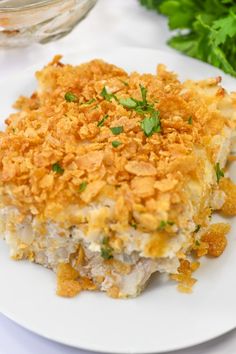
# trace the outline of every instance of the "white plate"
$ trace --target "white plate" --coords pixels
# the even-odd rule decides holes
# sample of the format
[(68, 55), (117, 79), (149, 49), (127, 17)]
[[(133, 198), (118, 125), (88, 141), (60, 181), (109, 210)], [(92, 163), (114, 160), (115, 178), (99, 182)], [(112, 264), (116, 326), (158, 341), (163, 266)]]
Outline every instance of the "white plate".
[[(192, 295), (187, 295), (177, 292), (175, 284), (160, 277), (155, 277), (148, 288), (139, 298), (127, 300), (114, 300), (101, 293), (91, 293), (85, 292), (73, 299), (65, 299), (55, 296), (55, 275), (50, 271), (28, 262), (16, 262), (8, 259), (8, 249), (2, 240), (0, 244), (0, 311), (13, 320), (24, 327), (52, 340), (80, 348), (96, 351), (118, 353), (154, 353), (179, 349), (201, 343), (220, 335), (236, 327), (236, 278), (235, 274), (236, 264), (236, 223), (231, 218), (232, 231), (229, 237), (229, 244), (225, 252), (219, 259), (211, 260), (205, 260), (196, 275), (199, 280)], [(145, 49), (121, 48), (113, 51), (83, 55), (74, 53), (64, 58), (65, 62), (76, 64), (95, 58), (101, 58), (118, 65), (129, 71), (136, 70), (140, 72), (155, 72), (157, 63), (165, 63), (169, 69), (174, 70), (180, 74), (181, 79), (189, 78), (200, 79), (221, 74), (224, 79), (223, 85), (232, 91), (236, 85), (236, 81), (213, 67), (177, 54)], [(35, 81), (32, 76), (35, 68), (31, 68), (13, 79), (0, 83), (0, 113), (1, 121), (11, 111), (10, 107), (13, 101), (21, 94), (30, 94), (35, 87)]]

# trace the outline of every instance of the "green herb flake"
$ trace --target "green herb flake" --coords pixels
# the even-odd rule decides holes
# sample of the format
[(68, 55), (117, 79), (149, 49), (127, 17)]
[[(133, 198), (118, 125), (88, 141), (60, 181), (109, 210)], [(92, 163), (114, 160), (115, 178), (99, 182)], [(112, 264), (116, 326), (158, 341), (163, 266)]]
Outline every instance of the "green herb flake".
[(119, 79), (120, 82), (124, 84), (124, 85), (128, 87), (129, 86), (128, 82), (125, 81), (121, 79)]
[(142, 101), (143, 105), (147, 105), (147, 88), (143, 87), (145, 86), (139, 85), (141, 92), (142, 97)]
[(64, 99), (68, 102), (78, 102), (78, 98), (75, 94), (71, 92), (67, 92), (64, 97), (66, 98)]
[(121, 98), (119, 101), (119, 103), (123, 106), (127, 108), (134, 109), (136, 106), (137, 108), (137, 102), (132, 98)]
[(86, 188), (88, 184), (86, 181), (83, 181), (79, 186), (79, 191), (80, 193), (83, 192)]
[(52, 166), (52, 171), (58, 174), (63, 174), (64, 173), (64, 169), (61, 167), (59, 163), (54, 163)]
[(158, 228), (158, 231), (162, 231), (163, 230), (167, 227), (169, 226), (173, 226), (174, 224), (175, 223), (171, 221), (167, 221), (161, 220)]
[(200, 242), (197, 240), (196, 239), (195, 244), (196, 246), (200, 246)]
[(222, 169), (221, 170), (220, 165), (218, 161), (215, 166), (215, 170), (217, 181), (218, 184), (220, 180), (222, 177), (224, 177), (224, 173)]
[(114, 127), (110, 128), (110, 129), (113, 134), (114, 135), (118, 135), (122, 133), (123, 131), (123, 126), (116, 126), (118, 127)]
[(154, 133), (158, 133), (161, 132), (161, 123), (159, 117), (159, 113), (160, 112), (156, 111), (149, 117), (145, 117), (141, 122), (141, 127), (144, 132), (144, 134), (148, 137), (152, 136)]
[(195, 228), (194, 233), (196, 233), (200, 230), (201, 226), (199, 224), (195, 226), (197, 227)]
[(113, 251), (112, 247), (109, 244), (109, 239), (108, 237), (104, 237), (102, 241), (101, 253), (101, 257), (106, 260), (112, 259), (113, 257), (112, 253)]
[(108, 115), (107, 114), (97, 123), (97, 127), (102, 127), (103, 126), (105, 121), (108, 119)]
[(188, 124), (192, 125), (193, 124), (193, 120), (191, 115), (188, 119)]
[(83, 103), (83, 105), (87, 105), (85, 106), (92, 104), (92, 103), (97, 101), (95, 100), (97, 99), (93, 98), (89, 100), (88, 101)]
[(122, 143), (119, 141), (112, 141), (112, 146), (115, 148), (119, 147)]
[(113, 249), (109, 247), (102, 247), (101, 250), (101, 257), (106, 260), (112, 259), (113, 257), (112, 253)]
[(137, 224), (134, 222), (130, 222), (130, 226), (134, 228), (135, 229), (137, 229)]
[(111, 93), (108, 93), (106, 87), (104, 86), (100, 94), (105, 100), (110, 101), (111, 101), (112, 97), (113, 98), (117, 101), (118, 100), (115, 94)]
[(105, 236), (102, 240), (102, 244), (105, 245), (109, 245), (109, 237)]

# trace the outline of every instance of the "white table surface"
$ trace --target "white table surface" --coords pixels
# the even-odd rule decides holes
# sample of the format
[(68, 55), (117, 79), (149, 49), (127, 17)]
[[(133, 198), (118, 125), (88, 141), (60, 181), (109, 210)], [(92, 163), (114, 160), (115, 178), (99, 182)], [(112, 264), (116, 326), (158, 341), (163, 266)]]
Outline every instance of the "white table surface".
[[(153, 12), (147, 10), (140, 5), (137, 0), (98, 0), (98, 3), (85, 20), (80, 23), (70, 34), (58, 41), (43, 45), (35, 44), (30, 47), (6, 50), (0, 48), (0, 80), (4, 79), (38, 62), (48, 62), (51, 57), (56, 54), (61, 53), (61, 54), (73, 51), (86, 51), (123, 46), (146, 47), (172, 51), (165, 43), (170, 34), (165, 19)], [(0, 354), (81, 354), (85, 353), (84, 351), (64, 346), (40, 337), (24, 329), (0, 314)], [(191, 348), (175, 352), (179, 354), (236, 354), (236, 331), (232, 331), (224, 336), (204, 344)]]

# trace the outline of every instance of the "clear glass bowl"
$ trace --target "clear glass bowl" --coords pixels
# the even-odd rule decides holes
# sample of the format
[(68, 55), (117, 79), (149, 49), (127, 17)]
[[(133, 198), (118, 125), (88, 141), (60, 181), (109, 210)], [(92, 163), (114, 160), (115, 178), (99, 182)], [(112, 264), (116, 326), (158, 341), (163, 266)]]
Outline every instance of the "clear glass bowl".
[(25, 46), (35, 42), (45, 43), (52, 40), (60, 38), (70, 32), (73, 28), (88, 12), (95, 4), (97, 0), (0, 0), (0, 47), (8, 47)]

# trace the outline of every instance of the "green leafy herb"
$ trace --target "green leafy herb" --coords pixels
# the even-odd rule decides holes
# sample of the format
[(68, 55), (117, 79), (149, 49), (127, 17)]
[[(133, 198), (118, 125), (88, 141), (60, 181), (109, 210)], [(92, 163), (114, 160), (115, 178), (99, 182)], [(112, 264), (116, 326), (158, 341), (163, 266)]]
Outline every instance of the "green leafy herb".
[(158, 231), (162, 231), (163, 230), (167, 227), (169, 226), (173, 226), (174, 224), (175, 223), (171, 221), (167, 221), (161, 220), (158, 228)]
[(154, 133), (158, 133), (161, 132), (161, 122), (159, 116), (160, 116), (160, 112), (153, 107), (155, 106), (151, 103), (147, 102), (147, 88), (139, 84), (141, 92), (142, 100), (142, 101), (135, 100), (137, 106), (133, 109), (138, 113), (144, 115), (145, 117), (141, 122), (141, 127), (147, 137), (151, 137)]
[(112, 141), (112, 146), (115, 148), (119, 147), (122, 143), (119, 141)]
[(80, 193), (84, 191), (86, 188), (88, 183), (85, 181), (83, 181), (79, 186), (79, 191)]
[(235, 59), (236, 51), (236, 4), (234, 0), (143, 0), (139, 0), (141, 4), (162, 14), (167, 16), (170, 29), (175, 31), (174, 36), (167, 42), (170, 46), (191, 57), (194, 57), (211, 64), (236, 77), (236, 63)]
[(145, 117), (141, 122), (141, 127), (147, 137), (149, 137), (153, 135), (153, 134), (157, 132), (157, 133), (161, 131), (161, 123), (159, 117), (159, 112), (153, 112), (151, 116), (149, 117)]
[(143, 100), (138, 100), (131, 97), (129, 98), (121, 98), (119, 101), (119, 103), (123, 105), (124, 107), (132, 109), (138, 113), (144, 115), (148, 113), (158, 112), (155, 109), (153, 104), (147, 102), (147, 88), (146, 88), (141, 85), (139, 85), (141, 93), (142, 99)]
[(140, 87), (142, 97), (142, 101), (143, 105), (147, 105), (147, 88), (146, 88), (141, 85), (139, 85)]
[(52, 171), (59, 174), (63, 174), (64, 170), (60, 165), (59, 163), (54, 163), (52, 166)]
[(111, 101), (112, 98), (115, 98), (113, 99), (118, 100), (115, 94), (111, 93), (108, 93), (106, 87), (104, 86), (100, 94), (101, 94), (101, 95), (105, 100), (110, 101)]
[(112, 253), (113, 251), (112, 247), (110, 247), (109, 243), (109, 239), (108, 237), (104, 237), (102, 241), (101, 253), (101, 257), (105, 259), (106, 260), (112, 259), (113, 257)]
[(120, 98), (119, 103), (125, 107), (133, 110), (140, 114), (145, 116), (145, 117), (141, 122), (141, 127), (147, 137), (149, 137), (153, 135), (153, 133), (160, 132), (161, 132), (161, 122), (159, 116), (160, 116), (160, 112), (154, 108), (154, 104), (148, 102), (147, 99), (147, 88), (141, 85), (139, 85), (141, 93), (142, 99), (143, 100), (137, 100), (131, 97), (127, 98)]
[(97, 127), (102, 127), (103, 126), (105, 121), (108, 119), (108, 115), (107, 114), (97, 123)]
[(78, 102), (78, 98), (75, 94), (71, 92), (67, 92), (64, 97), (66, 98), (64, 99), (68, 102)]
[(137, 112), (143, 114), (147, 112), (153, 111), (153, 105), (148, 103), (147, 102), (147, 97), (146, 99), (147, 93), (147, 88), (146, 88), (141, 85), (140, 84), (140, 88), (142, 97), (142, 101), (140, 101), (130, 97), (131, 98), (121, 98), (119, 101), (120, 104), (127, 108), (133, 109)]
[(113, 127), (109, 129), (112, 131), (113, 135), (118, 135), (123, 132), (123, 126), (116, 126), (118, 127)]
[(224, 177), (224, 173), (222, 169), (221, 170), (220, 165), (218, 161), (215, 166), (215, 170), (217, 181), (218, 184), (222, 176), (223, 177)]
[(127, 108), (131, 108), (132, 109), (137, 107), (137, 103), (136, 100), (135, 100), (132, 98), (121, 98), (119, 101), (120, 104)]
[(192, 117), (191, 115), (188, 119), (188, 124), (192, 125), (193, 121)]
[(121, 81), (125, 86), (129, 86), (128, 82), (127, 82), (123, 80), (119, 79), (120, 83)]
[(195, 226), (197, 227), (195, 228), (194, 233), (196, 233), (200, 230), (201, 226), (199, 224)]
[(200, 242), (197, 240), (196, 239), (195, 244), (196, 246), (200, 246)]

